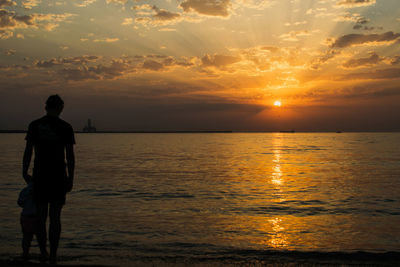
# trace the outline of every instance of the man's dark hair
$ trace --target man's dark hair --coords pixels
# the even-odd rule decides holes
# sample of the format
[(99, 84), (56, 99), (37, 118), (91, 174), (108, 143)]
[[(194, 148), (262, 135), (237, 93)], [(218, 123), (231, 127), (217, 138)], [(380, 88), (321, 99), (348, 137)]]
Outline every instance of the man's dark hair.
[(46, 110), (49, 109), (58, 109), (63, 107), (64, 106), (64, 102), (59, 95), (55, 94), (57, 95), (53, 95), (49, 96), (49, 97), (46, 102)]

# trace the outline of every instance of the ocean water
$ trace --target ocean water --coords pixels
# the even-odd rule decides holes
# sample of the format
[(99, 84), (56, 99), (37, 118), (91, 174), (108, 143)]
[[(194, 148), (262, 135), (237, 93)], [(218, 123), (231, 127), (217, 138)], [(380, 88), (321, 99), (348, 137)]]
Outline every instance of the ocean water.
[[(77, 134), (76, 157), (77, 162), (75, 187), (68, 197), (62, 216), (63, 229), (59, 252), (64, 262), (105, 263), (122, 264), (134, 259), (180, 257), (186, 258), (211, 257), (261, 257), (265, 255), (307, 253), (352, 253), (360, 251), (368, 253), (400, 253), (400, 133), (230, 133), (194, 134)], [(0, 134), (0, 230), (0, 255), (19, 254), (21, 237), (19, 222), (20, 209), (15, 202), (24, 183), (20, 173), (24, 143), (24, 134)], [(31, 252), (39, 253), (35, 240)]]

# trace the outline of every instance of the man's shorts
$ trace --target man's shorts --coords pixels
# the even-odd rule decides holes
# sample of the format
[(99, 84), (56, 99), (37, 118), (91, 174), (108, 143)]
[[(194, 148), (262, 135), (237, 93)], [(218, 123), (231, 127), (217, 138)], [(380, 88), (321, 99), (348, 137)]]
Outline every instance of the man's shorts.
[(66, 185), (65, 178), (59, 178), (55, 177), (54, 179), (44, 178), (37, 178), (35, 177), (33, 181), (33, 196), (35, 203), (39, 204), (43, 203), (48, 203), (61, 205), (65, 205), (66, 195)]

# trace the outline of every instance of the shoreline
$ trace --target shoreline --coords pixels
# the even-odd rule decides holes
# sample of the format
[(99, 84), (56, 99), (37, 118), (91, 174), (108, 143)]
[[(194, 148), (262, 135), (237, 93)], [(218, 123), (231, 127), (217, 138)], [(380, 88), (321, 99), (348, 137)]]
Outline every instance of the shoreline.
[[(216, 257), (210, 256), (138, 256), (130, 258), (119, 257), (115, 258), (111, 256), (93, 261), (82, 259), (85, 257), (76, 257), (60, 256), (57, 266), (92, 267), (131, 266), (151, 266), (172, 267), (195, 266), (201, 267), (228, 266), (228, 267), (247, 266), (262, 267), (260, 266), (276, 267), (297, 266), (301, 267), (318, 266), (400, 266), (400, 252), (375, 253), (361, 252), (348, 253), (334, 252), (323, 253), (315, 252), (298, 252), (290, 251), (273, 253), (275, 252), (264, 253), (257, 256), (234, 255), (220, 256)], [(0, 266), (9, 267), (42, 266), (52, 266), (49, 264), (43, 264), (39, 263), (39, 254), (32, 254), (30, 261), (22, 261), (18, 255), (12, 255), (0, 257)]]
[[(74, 133), (79, 134), (189, 134), (200, 133), (198, 134), (209, 133), (211, 134), (216, 133), (285, 133), (287, 134), (306, 133), (316, 134), (321, 133), (334, 133), (338, 134), (347, 133), (400, 133), (400, 131), (293, 131), (286, 131), (282, 130), (278, 131), (246, 131), (224, 130), (188, 130), (178, 131), (180, 130), (174, 131), (158, 131), (145, 130), (141, 131), (100, 131), (92, 132), (78, 131), (74, 131)], [(0, 130), (0, 134), (23, 134), (27, 132), (26, 130)]]

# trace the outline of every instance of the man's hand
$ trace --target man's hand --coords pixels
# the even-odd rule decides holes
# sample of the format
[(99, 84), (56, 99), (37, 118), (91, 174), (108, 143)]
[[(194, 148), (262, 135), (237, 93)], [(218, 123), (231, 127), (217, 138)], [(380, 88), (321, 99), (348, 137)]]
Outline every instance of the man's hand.
[(32, 182), (32, 176), (27, 173), (23, 173), (23, 177), (26, 183), (29, 184)]
[(65, 187), (66, 185), (65, 189), (67, 193), (71, 191), (73, 187), (73, 179), (72, 179), (69, 177), (67, 177), (66, 183)]

